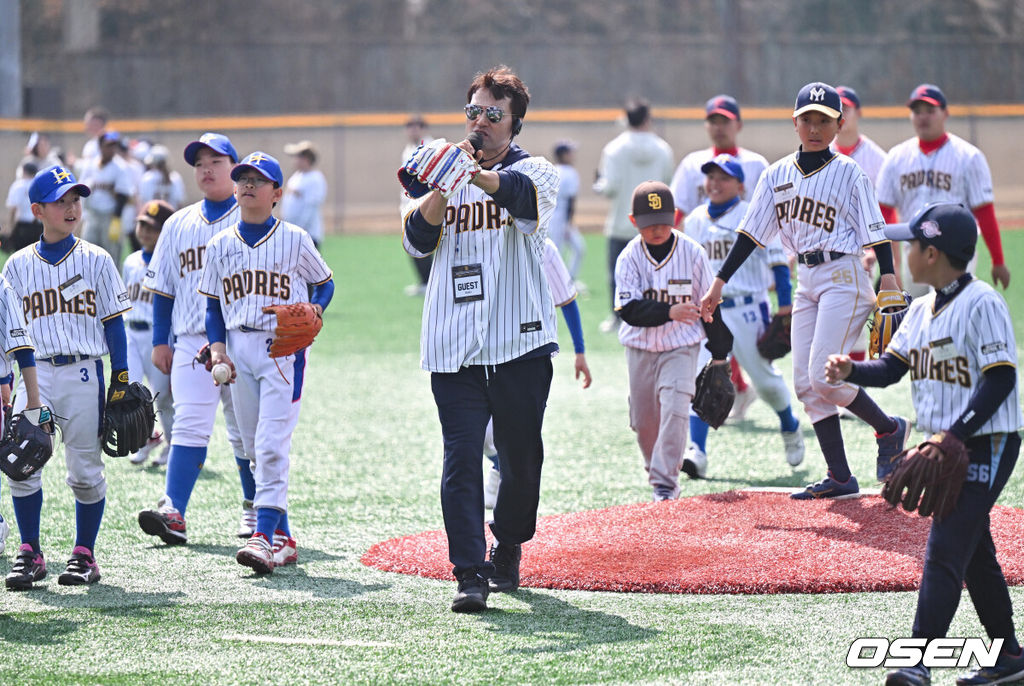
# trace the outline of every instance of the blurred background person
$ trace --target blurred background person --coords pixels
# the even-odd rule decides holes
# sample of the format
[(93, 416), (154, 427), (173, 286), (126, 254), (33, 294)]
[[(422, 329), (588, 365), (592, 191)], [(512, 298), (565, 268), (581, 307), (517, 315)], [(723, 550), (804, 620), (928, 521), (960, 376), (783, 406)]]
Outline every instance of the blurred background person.
[[(404, 165), (419, 146), (431, 142), (433, 138), (428, 132), (428, 123), (425, 118), (420, 115), (413, 115), (405, 123), (406, 142), (401, 154), (400, 165)], [(404, 289), (405, 294), (409, 296), (424, 295), (433, 260), (432, 254), (422, 258), (410, 257), (417, 274), (417, 282), (411, 284)], [(418, 201), (410, 198), (402, 192), (400, 198), (400, 213), (403, 219), (418, 205)]]
[(560, 175), (558, 194), (555, 210), (549, 225), (549, 237), (555, 244), (566, 263), (571, 278), (579, 291), (578, 275), (585, 252), (585, 242), (578, 228), (573, 223), (580, 182), (578, 173), (574, 166), (576, 143), (570, 140), (563, 140), (555, 144), (554, 151), (555, 163)]
[(33, 215), (28, 191), (32, 181), (38, 169), (34, 162), (27, 161), (22, 163), (20, 177), (11, 184), (6, 200), (6, 207), (8, 211), (6, 227), (2, 241), (2, 249), (12, 253), (39, 240), (42, 232), (42, 225)]
[(317, 151), (310, 141), (304, 140), (297, 143), (284, 145), (284, 152), (292, 156), (295, 169), (285, 184), (280, 213), (282, 219), (306, 230), (318, 249), (323, 241), (323, 227), (321, 209), (327, 195), (327, 182), (322, 172), (315, 168), (318, 158)]
[(186, 191), (183, 178), (180, 173), (168, 167), (169, 150), (165, 145), (156, 144), (151, 146), (145, 159), (146, 170), (143, 174), (138, 191), (139, 201), (143, 205), (152, 200), (162, 200), (166, 202), (176, 210), (182, 208), (186, 202)]

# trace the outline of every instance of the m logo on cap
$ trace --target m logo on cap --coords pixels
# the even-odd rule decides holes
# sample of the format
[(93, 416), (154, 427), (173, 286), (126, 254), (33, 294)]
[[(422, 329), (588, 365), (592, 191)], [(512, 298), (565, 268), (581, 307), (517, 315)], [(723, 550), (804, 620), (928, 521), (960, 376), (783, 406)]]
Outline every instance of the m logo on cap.
[(811, 101), (820, 102), (824, 101), (825, 94), (825, 90), (819, 87), (810, 90), (809, 97)]
[(57, 167), (52, 170), (52, 174), (53, 174), (57, 183), (60, 183), (70, 178), (71, 175), (70, 172), (62, 167)]
[(925, 237), (930, 239), (938, 236), (942, 233), (937, 222), (931, 220), (923, 221), (920, 227), (922, 233)]
[(649, 206), (651, 210), (657, 211), (662, 209), (662, 200), (660, 195), (655, 192), (650, 192), (647, 197)]

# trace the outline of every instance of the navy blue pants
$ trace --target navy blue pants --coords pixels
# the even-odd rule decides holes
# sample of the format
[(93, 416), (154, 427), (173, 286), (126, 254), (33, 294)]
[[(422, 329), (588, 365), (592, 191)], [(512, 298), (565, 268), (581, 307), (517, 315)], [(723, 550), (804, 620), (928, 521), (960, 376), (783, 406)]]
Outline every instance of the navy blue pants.
[(491, 526), (495, 539), (512, 546), (530, 540), (535, 532), (543, 458), (542, 423), (552, 377), (552, 363), (549, 354), (494, 366), (468, 366), (454, 373), (432, 373), (431, 384), (443, 433), (444, 457), (441, 490), (441, 503), (453, 572), (456, 578), (471, 570), (488, 579), (493, 573), (493, 566), (486, 559), (483, 492), (483, 444), (488, 420), (493, 416), (494, 443), (498, 452), (501, 481)]
[(954, 510), (940, 522), (933, 522), (926, 549), (924, 568), (913, 630), (913, 637), (932, 638), (945, 637), (960, 600), (962, 589), (965, 583), (980, 620), (990, 638), (1015, 639), (1011, 600), (996, 554), (990, 528), (990, 512), (1013, 470), (1018, 457), (1021, 441), (1017, 433), (978, 436), (966, 441), (971, 463), (968, 475)]

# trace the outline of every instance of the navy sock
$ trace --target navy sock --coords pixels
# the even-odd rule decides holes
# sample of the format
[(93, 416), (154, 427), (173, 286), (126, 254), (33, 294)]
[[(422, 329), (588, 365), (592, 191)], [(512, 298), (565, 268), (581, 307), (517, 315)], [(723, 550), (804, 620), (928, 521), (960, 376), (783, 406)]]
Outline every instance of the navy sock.
[(241, 458), (236, 456), (235, 459), (238, 470), (242, 488), (243, 500), (252, 501), (255, 497), (256, 486), (253, 472), (251, 467), (252, 462), (245, 458)]
[(286, 535), (290, 537), (291, 535), (287, 512), (282, 512), (278, 523), (276, 529), (277, 530), (282, 532)]
[(781, 431), (786, 432), (793, 432), (799, 430), (799, 422), (793, 413), (790, 405), (785, 408), (777, 412), (780, 422)]
[(257, 533), (264, 535), (268, 541), (272, 542), (274, 533), (278, 526), (281, 515), (281, 511), (275, 508), (263, 507), (257, 508)]
[(840, 482), (847, 482), (851, 475), (847, 460), (842, 436), (839, 415), (835, 414), (813, 424), (818, 441), (829, 470), (834, 480)]
[(184, 516), (192, 492), (207, 454), (207, 448), (172, 445), (169, 456), (166, 483), (166, 493), (170, 498), (174, 507)]
[(41, 512), (43, 497), (42, 488), (31, 495), (20, 497), (12, 497), (13, 506), (15, 517), (19, 530), (20, 538), (22, 543), (31, 545), (36, 554), (40, 552), (39, 544)]
[(105, 503), (105, 498), (95, 503), (85, 504), (76, 500), (75, 506), (76, 516), (76, 532), (75, 545), (87, 548), (93, 553), (104, 511)]
[(883, 435), (891, 433), (898, 428), (896, 421), (881, 409), (862, 387), (854, 399), (847, 407), (849, 411), (873, 427), (876, 434)]
[(706, 453), (706, 441), (710, 426), (691, 411), (689, 418), (689, 439), (697, 448)]

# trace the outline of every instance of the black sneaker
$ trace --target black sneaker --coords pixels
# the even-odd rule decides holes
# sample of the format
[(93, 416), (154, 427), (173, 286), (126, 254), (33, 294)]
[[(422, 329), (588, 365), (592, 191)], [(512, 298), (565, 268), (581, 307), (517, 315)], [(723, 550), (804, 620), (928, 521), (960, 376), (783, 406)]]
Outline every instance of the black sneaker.
[(519, 586), (519, 572), (521, 556), (521, 545), (517, 544), (512, 546), (498, 542), (490, 547), (490, 559), (495, 568), (494, 573), (489, 581), (489, 591), (494, 592), (506, 592), (516, 590)]
[(487, 580), (474, 572), (470, 572), (458, 580), (458, 589), (451, 606), (453, 612), (467, 613), (487, 610), (486, 600), (489, 593)]
[(914, 666), (890, 671), (886, 675), (885, 686), (931, 686), (930, 669), (919, 664)]
[(90, 550), (82, 546), (73, 547), (72, 555), (67, 564), (65, 572), (58, 576), (58, 585), (80, 585), (96, 583), (101, 579), (100, 570)]
[(1000, 684), (1014, 682), (1024, 679), (1024, 651), (1016, 657), (1011, 657), (1001, 653), (995, 666), (977, 669), (958, 678), (956, 682), (957, 686), (972, 686), (990, 684)]
[(6, 587), (11, 590), (28, 590), (33, 587), (33, 583), (44, 578), (47, 573), (44, 559), (41, 553), (35, 553), (30, 545), (22, 544), (15, 562), (5, 580)]

